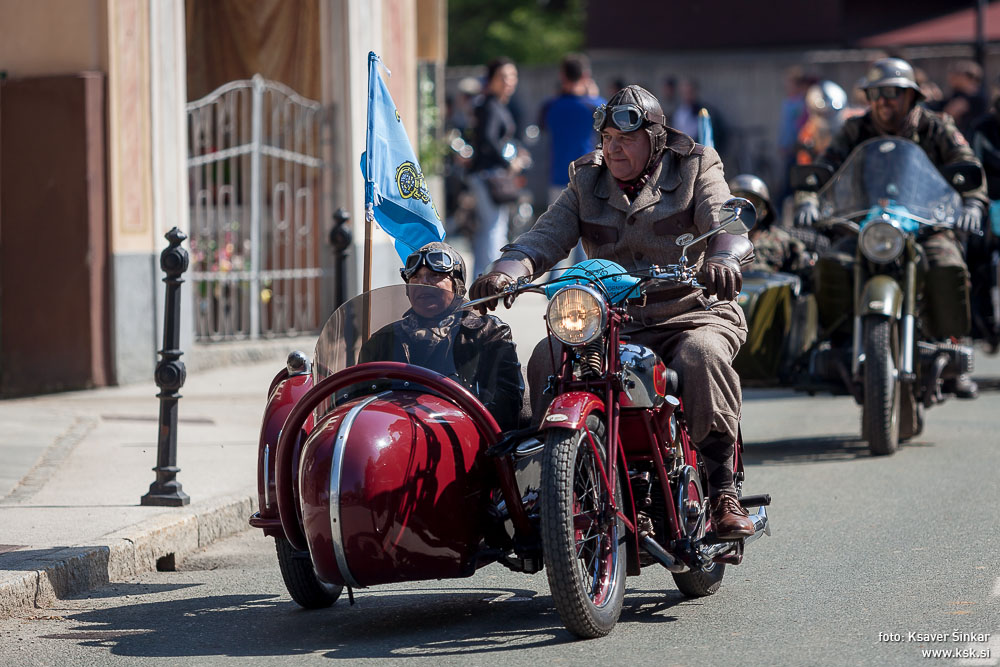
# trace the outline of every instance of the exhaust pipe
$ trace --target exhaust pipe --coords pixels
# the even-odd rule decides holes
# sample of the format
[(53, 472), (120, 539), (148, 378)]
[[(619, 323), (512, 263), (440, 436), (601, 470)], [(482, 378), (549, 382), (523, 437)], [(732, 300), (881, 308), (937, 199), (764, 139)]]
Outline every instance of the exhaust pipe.
[(677, 573), (682, 573), (688, 571), (689, 567), (685, 564), (679, 561), (670, 554), (650, 536), (647, 535), (642, 538), (642, 544), (645, 550), (670, 572)]
[[(770, 531), (769, 520), (764, 506), (761, 506), (756, 513), (750, 514), (750, 518), (754, 526), (754, 534), (744, 539), (742, 543), (743, 548), (761, 537), (762, 534), (770, 535)], [(710, 561), (735, 551), (741, 546), (740, 540), (715, 543), (701, 551), (701, 556)]]
[[(650, 536), (646, 535), (642, 540), (642, 547), (668, 570), (675, 573), (687, 572), (690, 568), (670, 554)], [(756, 512), (750, 515), (754, 528), (754, 534), (744, 539), (742, 545), (745, 546), (760, 538), (763, 533), (770, 536), (771, 532), (765, 505), (761, 506)], [(734, 541), (718, 542), (706, 548), (700, 548), (700, 555), (705, 561), (710, 562), (717, 558), (737, 549), (741, 545), (740, 541)]]
[(749, 515), (754, 525), (754, 534), (745, 539), (744, 545), (747, 545), (758, 539), (763, 534), (770, 536), (771, 533), (767, 514), (765, 506), (760, 506), (756, 513)]

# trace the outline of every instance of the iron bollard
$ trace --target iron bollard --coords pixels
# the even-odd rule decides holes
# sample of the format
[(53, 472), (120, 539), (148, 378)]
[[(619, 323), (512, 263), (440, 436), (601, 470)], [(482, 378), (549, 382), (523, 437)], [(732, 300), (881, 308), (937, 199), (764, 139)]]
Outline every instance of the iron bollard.
[(334, 224), (329, 233), (329, 242), (334, 251), (336, 259), (336, 276), (335, 305), (339, 308), (345, 301), (346, 253), (352, 242), (352, 234), (349, 226), (350, 214), (345, 208), (341, 207), (334, 212), (333, 217)]
[(184, 281), (179, 277), (187, 270), (189, 263), (189, 254), (180, 244), (188, 237), (175, 226), (165, 236), (170, 245), (160, 254), (160, 267), (167, 275), (162, 281), (166, 284), (163, 347), (159, 352), (161, 359), (156, 366), (154, 379), (161, 392), (156, 395), (160, 400), (159, 432), (157, 454), (156, 479), (150, 486), (149, 492), (141, 498), (141, 504), (149, 506), (181, 506), (189, 504), (191, 498), (182, 491), (182, 485), (175, 479), (179, 469), (176, 465), (177, 433), (177, 403), (181, 395), (177, 392), (183, 385), (186, 378), (186, 370), (183, 362), (178, 358), (184, 353), (179, 349), (180, 327), (180, 286)]

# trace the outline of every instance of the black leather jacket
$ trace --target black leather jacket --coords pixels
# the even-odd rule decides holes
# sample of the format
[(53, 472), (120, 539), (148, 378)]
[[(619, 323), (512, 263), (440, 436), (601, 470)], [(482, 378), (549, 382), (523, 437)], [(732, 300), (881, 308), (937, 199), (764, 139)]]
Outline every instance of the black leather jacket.
[(380, 361), (396, 361), (417, 365), (437, 371), (457, 381), (476, 395), (504, 430), (517, 427), (522, 405), (524, 385), (515, 345), (508, 325), (491, 314), (483, 317), (471, 311), (453, 311), (452, 317), (423, 320), (410, 309), (401, 320), (382, 327), (362, 346), (359, 362)]

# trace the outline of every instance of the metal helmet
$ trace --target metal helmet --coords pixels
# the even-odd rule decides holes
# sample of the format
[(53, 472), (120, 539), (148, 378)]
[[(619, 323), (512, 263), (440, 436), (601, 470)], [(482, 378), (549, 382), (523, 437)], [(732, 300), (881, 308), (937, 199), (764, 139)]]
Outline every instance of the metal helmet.
[(862, 88), (866, 90), (881, 87), (887, 87), (908, 88), (914, 90), (917, 94), (918, 100), (922, 95), (920, 88), (916, 82), (913, 67), (906, 61), (899, 58), (884, 58), (874, 62), (865, 76)]
[(760, 178), (751, 174), (741, 174), (728, 181), (728, 187), (733, 195), (745, 197), (752, 202), (760, 215), (760, 207), (757, 205), (762, 203), (767, 213), (759, 220), (758, 227), (767, 228), (774, 219), (774, 212), (768, 188), (765, 182)]
[(448, 274), (452, 278), (455, 294), (462, 298), (466, 292), (466, 268), (464, 260), (458, 251), (449, 244), (442, 242), (429, 242), (408, 256), (400, 273), (404, 281), (408, 283), (413, 274), (425, 265), (435, 272)]
[(809, 87), (805, 99), (807, 108), (810, 113), (826, 118), (831, 118), (847, 107), (847, 95), (843, 88), (833, 81), (823, 80)]
[(642, 121), (640, 125), (634, 129), (642, 128), (646, 131), (650, 139), (651, 150), (646, 169), (659, 159), (665, 149), (667, 137), (666, 120), (659, 101), (651, 92), (636, 84), (631, 84), (621, 89), (604, 105), (595, 112), (595, 129), (599, 132), (610, 125), (616, 126), (613, 120), (615, 108), (636, 106), (641, 112)]

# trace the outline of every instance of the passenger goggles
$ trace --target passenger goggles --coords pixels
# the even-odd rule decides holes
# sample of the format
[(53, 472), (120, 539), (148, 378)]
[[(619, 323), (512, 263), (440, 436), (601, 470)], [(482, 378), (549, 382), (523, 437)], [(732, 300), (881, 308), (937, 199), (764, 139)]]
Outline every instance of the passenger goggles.
[(653, 114), (647, 111), (643, 111), (639, 106), (632, 104), (624, 104), (609, 108), (605, 105), (600, 105), (594, 112), (594, 129), (599, 132), (602, 128), (609, 113), (611, 123), (620, 130), (624, 132), (631, 132), (641, 127), (644, 120), (654, 123), (666, 125), (665, 116)]
[(439, 250), (422, 250), (409, 255), (406, 260), (405, 265), (401, 272), (405, 280), (410, 280), (415, 273), (419, 270), (422, 265), (427, 265), (433, 272), (450, 274), (456, 267), (457, 263), (453, 257), (445, 251)]
[(904, 90), (903, 88), (888, 86), (882, 86), (878, 87), (865, 89), (866, 97), (870, 102), (874, 102), (880, 98), (884, 98), (889, 100), (893, 100), (902, 95)]

